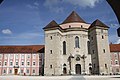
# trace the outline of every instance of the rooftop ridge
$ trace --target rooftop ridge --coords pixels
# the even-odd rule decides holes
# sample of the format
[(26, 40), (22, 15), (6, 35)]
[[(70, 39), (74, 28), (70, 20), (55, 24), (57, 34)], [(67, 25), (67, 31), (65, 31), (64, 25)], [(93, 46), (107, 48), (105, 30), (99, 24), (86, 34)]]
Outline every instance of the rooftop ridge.
[(64, 20), (62, 24), (74, 22), (77, 22), (86, 23), (75, 11), (71, 11), (73, 12)]
[(57, 23), (55, 20), (52, 20), (48, 25), (43, 28), (44, 29), (57, 27), (60, 25), (58, 24)]
[(108, 26), (98, 19), (97, 19), (90, 25), (89, 29), (90, 28), (97, 26), (103, 27), (106, 28), (110, 28)]

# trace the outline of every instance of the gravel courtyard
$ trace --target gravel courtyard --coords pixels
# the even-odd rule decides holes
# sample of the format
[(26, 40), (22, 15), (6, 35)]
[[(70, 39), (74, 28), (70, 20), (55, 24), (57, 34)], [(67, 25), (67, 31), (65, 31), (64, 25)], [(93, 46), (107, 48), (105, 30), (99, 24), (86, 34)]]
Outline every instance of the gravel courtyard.
[(14, 76), (0, 76), (0, 80), (120, 80), (120, 75), (112, 76), (16, 76), (12, 75)]

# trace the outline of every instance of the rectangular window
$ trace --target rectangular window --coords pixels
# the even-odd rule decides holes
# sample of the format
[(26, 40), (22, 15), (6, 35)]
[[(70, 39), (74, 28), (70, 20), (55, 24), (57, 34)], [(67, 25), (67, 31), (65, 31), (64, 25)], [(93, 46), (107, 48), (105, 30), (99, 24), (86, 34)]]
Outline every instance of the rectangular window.
[(50, 65), (51, 70), (52, 69), (52, 65)]
[(6, 55), (5, 53), (5, 59), (9, 58), (8, 57), (7, 53)]
[(24, 65), (24, 62), (22, 62), (22, 65)]
[(102, 34), (102, 39), (104, 39), (104, 36)]
[(33, 54), (33, 58), (35, 59), (36, 58), (36, 54)]
[(52, 50), (50, 50), (50, 54), (52, 54)]
[(95, 53), (94, 49), (93, 51), (92, 49), (93, 55)]
[(5, 65), (7, 65), (7, 62), (5, 62)]
[(27, 65), (30, 65), (30, 62), (27, 62)]
[(16, 65), (18, 65), (18, 62), (16, 62)]
[(119, 72), (119, 68), (115, 70), (117, 71), (115, 72)]
[(107, 69), (107, 64), (105, 64), (105, 68)]
[(0, 54), (0, 60), (2, 58), (2, 54)]
[(10, 62), (10, 66), (14, 65), (13, 64), (13, 62)]
[(10, 59), (13, 59), (13, 54), (10, 54)]
[(33, 73), (35, 73), (35, 70), (33, 70)]
[(115, 58), (117, 58), (117, 53), (113, 54), (115, 55)]
[(22, 55), (22, 59), (24, 59), (24, 55)]
[(35, 65), (35, 62), (33, 62), (33, 65)]
[(115, 64), (118, 64), (118, 61), (115, 61)]
[(30, 58), (30, 55), (27, 55), (27, 58)]
[(23, 70), (21, 70), (21, 73), (23, 73)]
[(52, 40), (52, 36), (50, 36), (51, 41)]
[(89, 62), (89, 66), (92, 66), (91, 62), (90, 64)]
[(0, 64), (1, 66), (1, 61)]
[(105, 49), (103, 49), (104, 54), (105, 53)]
[(12, 70), (10, 70), (9, 73), (12, 73)]
[(63, 41), (63, 55), (66, 55), (66, 43), (67, 42)]
[(93, 37), (91, 37), (91, 40), (93, 40)]
[(6, 70), (4, 70), (3, 73), (6, 73)]
[(29, 70), (27, 68), (27, 73), (29, 73)]
[(95, 69), (95, 65), (94, 63), (94, 67)]
[(18, 59), (18, 54), (16, 54), (16, 59)]
[(103, 29), (101, 29), (101, 33), (103, 33)]

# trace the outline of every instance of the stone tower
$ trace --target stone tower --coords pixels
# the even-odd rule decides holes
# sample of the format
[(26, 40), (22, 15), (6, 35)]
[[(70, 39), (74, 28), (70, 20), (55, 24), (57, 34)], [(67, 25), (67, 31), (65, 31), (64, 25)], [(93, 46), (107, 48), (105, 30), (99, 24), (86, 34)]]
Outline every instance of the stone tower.
[(60, 36), (58, 27), (59, 28), (60, 28), (58, 24), (53, 20), (54, 21), (52, 21), (44, 28), (45, 32), (45, 53), (44, 57), (45, 55), (44, 60), (45, 58), (44, 63), (44, 74), (47, 75), (59, 75), (60, 73), (59, 69), (60, 71), (60, 64), (59, 66), (60, 61), (59, 63), (60, 50), (61, 44), (60, 46), (61, 42), (60, 44), (60, 39), (59, 35)]
[(94, 21), (90, 26), (88, 30), (89, 30), (89, 34), (90, 46), (90, 50), (92, 62), (92, 73), (95, 74), (110, 74), (111, 72), (111, 67), (110, 63), (111, 65), (110, 61), (111, 63), (110, 54), (108, 39), (108, 29), (109, 27), (107, 26), (99, 20), (98, 19)]

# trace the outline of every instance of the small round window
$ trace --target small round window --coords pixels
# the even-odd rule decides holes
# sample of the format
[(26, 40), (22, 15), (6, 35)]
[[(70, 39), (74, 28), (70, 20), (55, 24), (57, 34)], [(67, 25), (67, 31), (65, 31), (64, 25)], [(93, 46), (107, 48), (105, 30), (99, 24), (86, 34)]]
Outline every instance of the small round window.
[(76, 61), (80, 61), (80, 58), (78, 57), (76, 57)]

